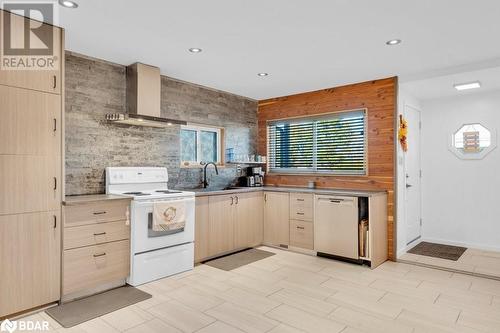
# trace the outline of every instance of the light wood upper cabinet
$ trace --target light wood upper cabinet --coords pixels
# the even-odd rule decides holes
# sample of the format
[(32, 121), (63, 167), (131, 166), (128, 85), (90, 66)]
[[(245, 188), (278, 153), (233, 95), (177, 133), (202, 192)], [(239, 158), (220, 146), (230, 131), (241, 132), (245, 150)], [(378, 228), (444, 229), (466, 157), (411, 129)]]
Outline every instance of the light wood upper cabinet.
[(256, 246), (261, 244), (263, 240), (263, 192), (251, 192), (249, 193), (243, 193), (235, 195), (235, 204), (234, 206), (236, 211), (235, 226), (235, 248), (243, 248)]
[(209, 230), (208, 235), (209, 239), (208, 254), (210, 256), (227, 252), (234, 249), (234, 211), (233, 207), (235, 203), (234, 201), (234, 197), (230, 195), (222, 195), (218, 196), (209, 196)]
[(0, 85), (0, 155), (6, 154), (27, 155), (61, 155), (62, 130), (61, 111), (61, 96), (19, 88)]
[[(45, 36), (51, 36), (53, 49), (52, 55), (43, 58), (53, 63), (53, 66), (43, 68), (50, 68), (51, 69), (35, 70), (1, 70), (0, 79), (0, 85), (12, 86), (58, 94), (60, 94), (62, 86), (61, 81), (62, 77), (61, 70), (64, 59), (62, 52), (64, 52), (62, 44), (63, 38), (63, 29), (43, 23), (37, 31), (40, 40), (47, 40)], [(34, 24), (38, 25), (41, 23), (1, 10), (0, 11), (0, 32), (3, 37), (4, 33), (4, 27), (3, 23), (7, 15), (10, 17), (12, 30), (11, 35), (13, 45), (24, 45), (24, 27), (29, 25), (31, 20)], [(33, 54), (27, 54), (28, 57)]]
[(209, 257), (209, 197), (205, 196), (206, 197), (196, 197), (195, 228), (195, 262), (199, 262), (205, 258)]
[(279, 192), (264, 192), (264, 243), (277, 246), (289, 246), (289, 193)]
[(60, 296), (60, 265), (61, 227), (60, 210), (55, 211), (27, 214), (8, 215), (0, 216), (0, 296), (0, 317), (52, 302), (57, 301)]
[(0, 155), (0, 215), (55, 210), (61, 208), (61, 162), (60, 158), (52, 156), (5, 155)]

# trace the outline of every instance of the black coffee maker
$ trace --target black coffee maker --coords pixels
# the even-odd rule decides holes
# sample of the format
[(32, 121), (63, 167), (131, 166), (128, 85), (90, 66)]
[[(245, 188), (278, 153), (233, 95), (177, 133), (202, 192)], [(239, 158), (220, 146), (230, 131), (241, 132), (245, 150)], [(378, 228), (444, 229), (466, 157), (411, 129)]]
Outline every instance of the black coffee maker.
[(242, 177), (240, 177), (240, 186), (249, 187), (253, 187), (262, 186), (264, 185), (264, 181), (262, 167), (248, 167), (246, 170), (246, 176)]

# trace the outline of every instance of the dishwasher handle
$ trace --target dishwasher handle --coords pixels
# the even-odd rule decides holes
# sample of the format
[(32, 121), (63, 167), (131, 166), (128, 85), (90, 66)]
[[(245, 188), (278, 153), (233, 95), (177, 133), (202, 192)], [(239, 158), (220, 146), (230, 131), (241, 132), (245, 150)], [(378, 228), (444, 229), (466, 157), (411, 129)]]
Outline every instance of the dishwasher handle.
[(342, 197), (344, 198), (334, 197), (318, 197), (317, 200), (321, 202), (327, 202), (335, 204), (342, 204), (349, 205), (354, 203), (355, 199), (356, 198), (348, 198)]

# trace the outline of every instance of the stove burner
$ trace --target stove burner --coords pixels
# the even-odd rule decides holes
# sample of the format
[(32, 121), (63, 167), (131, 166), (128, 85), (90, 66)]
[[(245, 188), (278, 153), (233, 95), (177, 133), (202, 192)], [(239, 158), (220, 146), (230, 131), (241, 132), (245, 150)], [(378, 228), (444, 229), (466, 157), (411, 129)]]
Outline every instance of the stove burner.
[(159, 193), (170, 194), (181, 193), (181, 191), (169, 190), (156, 190), (158, 191), (154, 191)]
[(150, 195), (149, 193), (139, 192), (125, 192), (122, 194), (131, 195), (142, 196), (146, 195)]

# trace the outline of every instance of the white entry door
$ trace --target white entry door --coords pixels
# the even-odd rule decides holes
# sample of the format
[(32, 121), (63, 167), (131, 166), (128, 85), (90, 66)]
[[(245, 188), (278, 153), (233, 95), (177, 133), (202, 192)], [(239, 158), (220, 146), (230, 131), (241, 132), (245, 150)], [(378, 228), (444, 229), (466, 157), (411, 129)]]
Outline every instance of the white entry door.
[(420, 146), (421, 126), (420, 110), (407, 105), (405, 108), (405, 116), (408, 123), (408, 135), (407, 139), (408, 145), (408, 150), (405, 155), (405, 182), (406, 190), (405, 194), (406, 212), (407, 234), (406, 240), (408, 244), (421, 237), (421, 157)]

